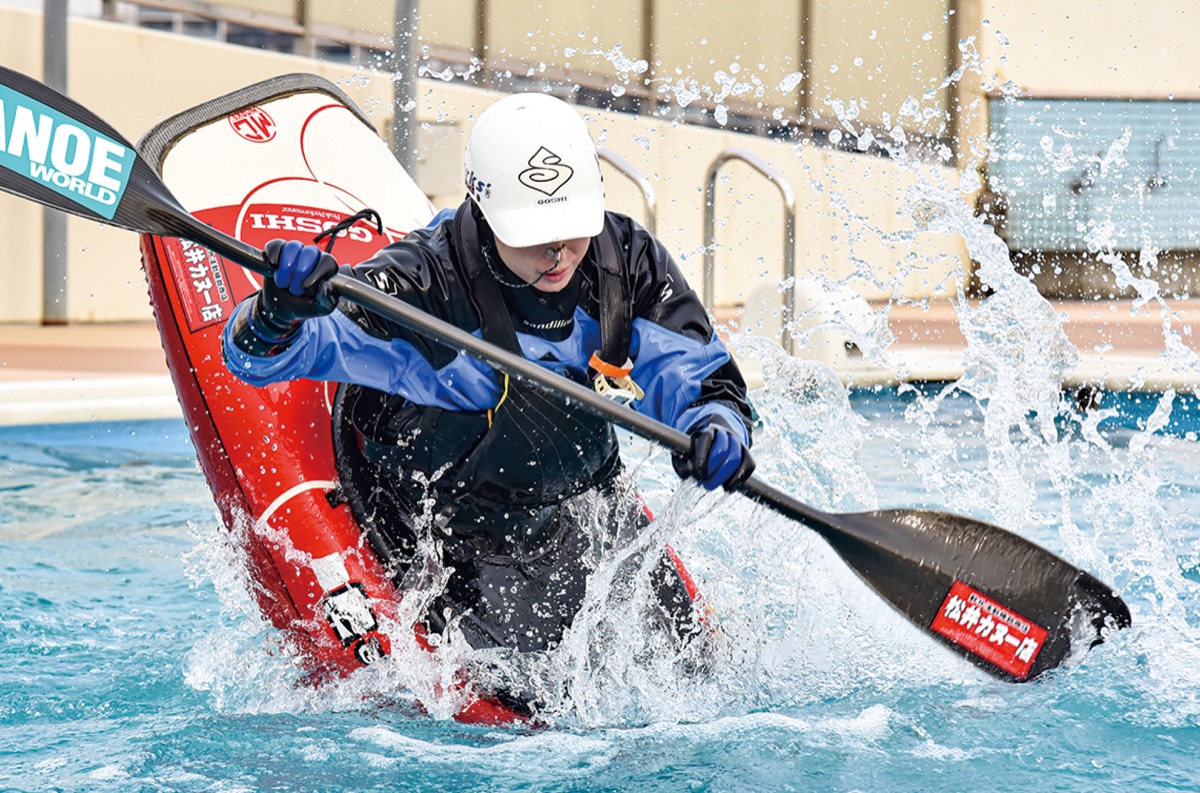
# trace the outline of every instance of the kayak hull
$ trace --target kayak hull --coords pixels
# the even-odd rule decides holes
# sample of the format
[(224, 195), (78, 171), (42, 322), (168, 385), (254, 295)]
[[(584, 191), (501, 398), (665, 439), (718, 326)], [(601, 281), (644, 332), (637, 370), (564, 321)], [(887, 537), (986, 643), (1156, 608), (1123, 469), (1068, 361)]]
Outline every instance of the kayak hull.
[[(221, 331), (238, 303), (261, 287), (260, 279), (201, 246), (174, 238), (142, 235), (142, 261), (166, 358), (201, 468), (212, 491), (223, 525), (239, 539), (261, 613), (286, 636), (313, 683), (351, 674), (391, 653), (397, 640), (430, 650), (420, 629), (396, 622), (400, 597), (339, 492), (331, 422), (335, 385), (305, 380), (253, 387), (234, 377), (221, 357)], [(226, 95), (169, 118), (146, 135), (138, 147), (186, 209), (202, 221), (259, 248), (275, 237), (310, 243), (320, 233), (367, 207), (379, 213), (383, 228), (361, 221), (338, 233), (333, 253), (344, 261), (359, 261), (433, 218), (433, 207), (388, 151), (365, 116), (335, 85), (313, 75), (285, 75)], [(464, 705), (455, 716), (466, 722), (500, 723), (524, 720), (523, 714), (491, 698), (473, 695), (465, 683)]]

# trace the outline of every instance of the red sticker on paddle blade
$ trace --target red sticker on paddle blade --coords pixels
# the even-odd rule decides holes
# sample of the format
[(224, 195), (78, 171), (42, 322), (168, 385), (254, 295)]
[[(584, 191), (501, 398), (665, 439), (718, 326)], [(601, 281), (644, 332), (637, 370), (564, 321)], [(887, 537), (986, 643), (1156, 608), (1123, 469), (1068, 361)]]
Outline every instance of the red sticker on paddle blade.
[(1020, 680), (1026, 678), (1045, 642), (1048, 631), (964, 583), (955, 580), (930, 627), (932, 630)]

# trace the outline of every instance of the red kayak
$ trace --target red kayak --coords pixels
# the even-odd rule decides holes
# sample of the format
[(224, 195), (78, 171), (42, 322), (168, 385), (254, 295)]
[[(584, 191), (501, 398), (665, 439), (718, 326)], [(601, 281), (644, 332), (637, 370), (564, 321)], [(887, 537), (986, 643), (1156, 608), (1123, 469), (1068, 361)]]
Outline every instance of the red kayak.
[[(198, 244), (144, 234), (141, 255), (166, 356), (197, 454), (226, 528), (242, 539), (257, 602), (271, 623), (286, 634), (314, 681), (347, 675), (390, 654), (396, 641), (430, 649), (419, 625), (393, 636), (400, 597), (362, 533), (339, 486), (331, 417), (336, 385), (303, 380), (256, 388), (241, 382), (226, 369), (221, 356), (221, 331), (237, 303), (260, 288), (260, 279)], [(360, 261), (433, 218), (433, 206), (384, 145), (366, 116), (334, 84), (313, 75), (287, 75), (259, 83), (187, 110), (159, 124), (144, 137), (138, 148), (187, 210), (206, 223), (259, 248), (272, 238), (294, 238), (306, 243), (330, 229), (340, 261)], [(465, 703), (455, 716), (464, 722), (503, 723), (524, 719), (519, 712), (462, 684)], [(376, 216), (354, 217), (370, 207)]]

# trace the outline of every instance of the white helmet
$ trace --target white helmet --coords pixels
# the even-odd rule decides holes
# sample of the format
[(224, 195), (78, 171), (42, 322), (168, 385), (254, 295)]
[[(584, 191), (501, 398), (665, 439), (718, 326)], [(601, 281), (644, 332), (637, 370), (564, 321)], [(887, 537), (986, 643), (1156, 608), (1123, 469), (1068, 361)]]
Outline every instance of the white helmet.
[(543, 93), (515, 94), (495, 102), (478, 117), (468, 139), (465, 160), (465, 179), (468, 193), (480, 209), (497, 239), (511, 247), (525, 247), (599, 235), (603, 227), (604, 199), (601, 173), (595, 145), (582, 118), (567, 103)]

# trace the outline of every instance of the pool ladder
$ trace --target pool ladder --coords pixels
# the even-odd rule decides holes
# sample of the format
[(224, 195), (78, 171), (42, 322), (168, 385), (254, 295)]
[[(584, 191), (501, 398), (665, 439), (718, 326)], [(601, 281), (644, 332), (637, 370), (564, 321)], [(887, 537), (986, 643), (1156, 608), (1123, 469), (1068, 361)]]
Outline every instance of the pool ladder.
[(600, 159), (610, 164), (620, 173), (632, 181), (639, 189), (641, 193), (645, 212), (644, 226), (652, 235), (656, 233), (656, 225), (657, 203), (656, 194), (651, 180), (618, 154), (602, 146), (597, 148), (597, 154)]
[(717, 175), (722, 166), (731, 161), (742, 161), (769, 180), (779, 190), (783, 203), (784, 214), (783, 245), (784, 283), (788, 285), (782, 296), (782, 328), (781, 343), (790, 355), (796, 353), (795, 340), (788, 331), (788, 326), (794, 315), (795, 295), (795, 237), (796, 209), (795, 194), (790, 184), (781, 172), (750, 151), (739, 147), (732, 147), (720, 153), (709, 166), (705, 183), (705, 201), (703, 213), (703, 248), (704, 252), (703, 297), (706, 310), (712, 315), (715, 308), (715, 200)]

